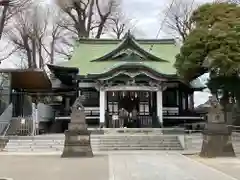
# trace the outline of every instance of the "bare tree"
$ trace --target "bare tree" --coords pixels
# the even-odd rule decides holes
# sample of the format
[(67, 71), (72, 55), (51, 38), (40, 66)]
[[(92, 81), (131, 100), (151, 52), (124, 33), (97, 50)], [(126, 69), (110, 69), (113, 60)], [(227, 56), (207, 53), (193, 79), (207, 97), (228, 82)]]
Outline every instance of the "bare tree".
[(167, 32), (171, 32), (178, 37), (183, 41), (187, 38), (186, 37), (189, 33), (193, 27), (193, 23), (190, 21), (190, 17), (193, 11), (197, 5), (194, 2), (194, 0), (176, 0), (171, 6), (169, 5), (165, 11), (164, 9), (164, 13), (167, 13), (167, 18), (165, 24), (166, 30)]
[(111, 19), (112, 23), (111, 22), (111, 27), (110, 27), (112, 32), (114, 33), (117, 39), (120, 39), (126, 30), (127, 24), (126, 24), (127, 22), (122, 21), (122, 19), (120, 17), (120, 16), (116, 18), (113, 18)]
[(120, 6), (121, 1), (113, 0), (72, 0), (67, 2), (63, 0), (59, 0), (57, 1), (59, 5), (68, 16), (71, 21), (71, 23), (66, 24), (65, 27), (73, 32), (77, 35), (77, 38), (88, 37), (90, 37), (93, 33), (95, 38), (100, 38), (102, 34), (103, 34), (107, 24), (113, 17), (114, 16), (118, 6)]
[(49, 10), (49, 16), (52, 16), (52, 20), (49, 24), (48, 29), (49, 27), (48, 33), (47, 33), (49, 38), (48, 41), (47, 46), (43, 44), (43, 46), (49, 58), (49, 59), (48, 63), (52, 64), (55, 62), (56, 58), (70, 59), (72, 57), (70, 56), (72, 49), (73, 45), (75, 36), (74, 37), (74, 32), (67, 28), (66, 30), (65, 26), (66, 27), (67, 20), (64, 16), (61, 11), (55, 11), (53, 14), (53, 10)]
[(104, 30), (106, 34), (113, 35), (113, 37), (118, 38), (116, 39), (121, 39), (125, 33), (129, 30), (133, 33), (136, 31), (135, 24), (136, 26), (136, 21), (133, 19), (127, 18), (125, 14), (122, 12), (121, 7), (119, 7), (114, 14), (110, 17), (108, 22), (105, 26), (105, 30)]
[(29, 4), (30, 0), (1, 0), (0, 3), (0, 14), (1, 12), (0, 19), (0, 39), (2, 38), (2, 34), (3, 34), (4, 27), (9, 19), (18, 12), (24, 7), (26, 7), (27, 4)]
[[(192, 13), (200, 4), (197, 4), (195, 0), (175, 0), (173, 4), (168, 6), (164, 11), (163, 13), (168, 15), (165, 23), (165, 29), (169, 34), (169, 32), (174, 34), (173, 35), (179, 38), (180, 38), (181, 41), (183, 41), (187, 38), (186, 37), (192, 29), (193, 27), (193, 22), (190, 21), (190, 17)], [(240, 0), (215, 0), (215, 2), (228, 2), (233, 3), (240, 4)]]
[(11, 55), (16, 54), (21, 57), (26, 61), (27, 67), (25, 68), (44, 68), (45, 63), (54, 63), (55, 57), (55, 49), (58, 39), (63, 35), (60, 26), (55, 24), (57, 22), (49, 21), (50, 17), (50, 11), (44, 11), (42, 7), (33, 6), (32, 7), (21, 12), (16, 16), (13, 17), (13, 21), (7, 31), (6, 36), (9, 41), (13, 47), (9, 54), (1, 59), (2, 60), (8, 59)]

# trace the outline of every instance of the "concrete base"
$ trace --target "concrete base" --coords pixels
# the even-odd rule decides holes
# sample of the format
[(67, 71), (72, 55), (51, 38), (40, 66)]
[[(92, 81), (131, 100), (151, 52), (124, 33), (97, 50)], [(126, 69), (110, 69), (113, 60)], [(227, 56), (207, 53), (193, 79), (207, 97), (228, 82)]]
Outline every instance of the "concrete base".
[(61, 157), (63, 158), (78, 157), (93, 157), (93, 154), (90, 141), (90, 134), (88, 130), (86, 128), (86, 130), (70, 131), (66, 131), (65, 134), (65, 140), (64, 149)]
[(9, 141), (9, 139), (7, 138), (0, 138), (0, 151), (2, 151), (5, 147)]
[(210, 158), (219, 157), (234, 157), (236, 156), (233, 148), (231, 136), (231, 133), (226, 125), (222, 124), (217, 124), (213, 125), (208, 125), (206, 130), (204, 131), (203, 132), (203, 140), (202, 149), (200, 155), (202, 157)]

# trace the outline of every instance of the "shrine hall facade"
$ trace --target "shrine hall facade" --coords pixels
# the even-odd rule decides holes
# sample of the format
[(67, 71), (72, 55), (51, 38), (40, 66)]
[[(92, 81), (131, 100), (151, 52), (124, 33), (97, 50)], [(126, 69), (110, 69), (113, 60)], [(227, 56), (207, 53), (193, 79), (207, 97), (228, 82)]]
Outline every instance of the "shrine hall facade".
[[(189, 83), (185, 83), (178, 77), (174, 66), (175, 58), (180, 49), (173, 39), (161, 39), (157, 40), (143, 39), (139, 40), (135, 38), (128, 32), (122, 40), (104, 39), (80, 39), (75, 49), (71, 59), (61, 63), (48, 65), (51, 75), (47, 77), (44, 71), (36, 71), (27, 75), (33, 78), (31, 82), (20, 81), (21, 75), (23, 79), (27, 77), (26, 72), (15, 72), (11, 71), (11, 76), (12, 80), (11, 91), (18, 92), (12, 99), (13, 105), (13, 116), (20, 116), (15, 111), (22, 107), (17, 100), (21, 95), (20, 91), (30, 95), (38, 92), (38, 95), (49, 97), (47, 102), (41, 102), (38, 108), (38, 117), (39, 127), (49, 127), (56, 123), (61, 124), (62, 130), (66, 129), (67, 124), (70, 120), (71, 105), (73, 104), (77, 96), (83, 95), (84, 99), (83, 104), (85, 108), (86, 119), (89, 126), (102, 126), (110, 128), (117, 128), (121, 126), (119, 110), (124, 109), (128, 115), (132, 114), (134, 109), (137, 113), (137, 127), (142, 128), (174, 126), (201, 120), (200, 115), (194, 112), (194, 91), (200, 91), (204, 86), (197, 81)], [(131, 122), (131, 116), (127, 119)], [(26, 70), (29, 74), (31, 70)], [(131, 127), (136, 127), (132, 124)]]
[[(181, 81), (177, 75), (174, 67), (175, 57), (179, 51), (179, 47), (173, 39), (153, 40), (137, 40), (128, 32), (122, 40), (90, 39), (81, 39), (70, 61), (55, 65), (48, 65), (49, 69), (63, 85), (67, 85), (66, 75), (71, 75), (77, 82), (78, 91), (84, 98), (84, 103), (86, 114), (89, 124), (101, 124), (108, 127), (118, 127), (122, 124), (119, 121), (119, 111), (124, 108), (129, 114), (136, 108), (140, 127), (152, 127), (171, 126), (181, 124), (187, 121), (199, 120), (199, 115), (194, 112), (194, 102), (193, 95), (195, 90), (200, 90), (203, 86), (197, 82), (188, 84)], [(74, 102), (74, 97), (68, 97), (64, 102), (68, 105)]]

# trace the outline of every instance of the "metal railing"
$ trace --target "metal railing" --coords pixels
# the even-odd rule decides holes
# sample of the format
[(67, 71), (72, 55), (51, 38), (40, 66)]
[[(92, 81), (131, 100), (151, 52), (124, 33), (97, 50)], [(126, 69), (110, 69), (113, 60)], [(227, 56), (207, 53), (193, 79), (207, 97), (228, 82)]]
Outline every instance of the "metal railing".
[(0, 122), (0, 135), (3, 136), (31, 136), (38, 135), (38, 127), (35, 121), (34, 122), (32, 116), (27, 116), (29, 117), (18, 117), (14, 118), (9, 122)]
[(5, 137), (10, 127), (11, 123), (8, 123), (5, 130), (3, 132), (3, 137)]
[(10, 123), (6, 121), (7, 122), (0, 122), (0, 134), (1, 136), (5, 136), (8, 129), (9, 129), (10, 125)]

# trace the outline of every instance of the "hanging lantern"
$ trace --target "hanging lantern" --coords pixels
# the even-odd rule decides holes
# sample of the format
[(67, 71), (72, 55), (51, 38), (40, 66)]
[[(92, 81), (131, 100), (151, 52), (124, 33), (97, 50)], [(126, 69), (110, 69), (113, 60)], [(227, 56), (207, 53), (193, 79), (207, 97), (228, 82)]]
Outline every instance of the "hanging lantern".
[(115, 92), (113, 90), (112, 94), (113, 98), (115, 96)]
[(122, 95), (124, 98), (125, 96), (125, 92), (123, 90)]

